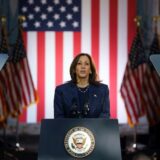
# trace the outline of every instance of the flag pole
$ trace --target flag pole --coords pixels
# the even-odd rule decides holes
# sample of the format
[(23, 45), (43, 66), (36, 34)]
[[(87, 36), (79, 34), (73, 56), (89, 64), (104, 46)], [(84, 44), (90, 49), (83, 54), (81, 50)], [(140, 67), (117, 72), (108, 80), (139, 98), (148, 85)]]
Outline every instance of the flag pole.
[(16, 119), (16, 144), (15, 144), (17, 152), (18, 151), (24, 151), (26, 149), (22, 147), (21, 146), (19, 140), (19, 115)]
[(129, 141), (128, 145), (126, 146), (126, 150), (128, 153), (132, 153), (137, 151), (137, 125), (135, 124), (133, 128), (133, 134), (131, 134), (131, 139)]
[[(134, 127), (133, 142), (133, 146), (132, 146), (134, 151), (138, 150), (137, 149), (137, 124), (135, 124)], [(136, 18), (134, 20), (138, 29), (140, 30), (140, 26), (142, 18), (141, 16), (136, 16)]]
[[(131, 152), (135, 152), (137, 149), (137, 124), (134, 124), (133, 130), (134, 128), (133, 133), (133, 144), (132, 142), (131, 147), (129, 151)], [(134, 21), (136, 24), (138, 30), (140, 30), (140, 26), (142, 18), (141, 16), (136, 16), (134, 19)]]
[[(17, 152), (18, 151), (23, 151), (26, 149), (22, 147), (21, 147), (20, 143), (19, 134), (19, 113), (16, 119), (16, 144), (15, 144)], [(25, 17), (24, 16), (20, 16), (19, 15), (18, 20), (20, 24), (20, 25), (25, 21)]]
[(135, 152), (137, 149), (137, 125), (135, 123), (134, 127), (134, 131), (133, 140), (133, 146), (132, 146)]

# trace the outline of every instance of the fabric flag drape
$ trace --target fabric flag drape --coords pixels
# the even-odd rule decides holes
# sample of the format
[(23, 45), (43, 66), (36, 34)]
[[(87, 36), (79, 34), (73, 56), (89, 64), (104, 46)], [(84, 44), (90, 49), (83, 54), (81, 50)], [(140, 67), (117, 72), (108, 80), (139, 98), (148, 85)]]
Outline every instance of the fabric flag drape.
[[(17, 97), (22, 97), (20, 98), (21, 100), (20, 102), (21, 106), (20, 111), (21, 113), (22, 109), (27, 107), (31, 104), (33, 103), (37, 103), (38, 99), (37, 91), (36, 90), (34, 86), (30, 70), (27, 57), (26, 56), (26, 52), (22, 35), (22, 29), (20, 25), (18, 35), (15, 47), (13, 51), (13, 54), (11, 58), (12, 64), (14, 65), (13, 69), (14, 68), (13, 72), (15, 75), (15, 80), (14, 85), (16, 86), (15, 91), (15, 92), (17, 95)], [(17, 94), (21, 93), (20, 94), (20, 95)]]
[(143, 46), (140, 34), (140, 30), (138, 27), (137, 32), (137, 33), (133, 41), (130, 52), (128, 61), (126, 67), (122, 83), (120, 91), (125, 104), (126, 109), (127, 113), (128, 119), (129, 124), (132, 126), (139, 123), (139, 117), (140, 117), (145, 114), (145, 109), (141, 102), (142, 94), (142, 89), (143, 77), (146, 69), (146, 65), (145, 61), (146, 57), (145, 54), (145, 50)]
[[(158, 123), (160, 119), (160, 93), (159, 95), (160, 87), (160, 78), (157, 73), (150, 61), (149, 60), (149, 64), (147, 67), (146, 71), (144, 75), (143, 90), (142, 89), (143, 100), (143, 104), (145, 107), (148, 120), (148, 121), (150, 125), (154, 125)], [(149, 55), (156, 54), (160, 54), (159, 40), (158, 37), (157, 31), (155, 31), (154, 37), (150, 48), (150, 52)]]
[[(8, 102), (6, 98), (7, 98), (7, 86), (4, 79), (5, 79), (5, 74), (3, 70), (3, 68), (6, 66), (3, 66), (2, 70), (0, 72), (0, 126), (3, 125), (3, 121), (4, 122), (7, 115), (8, 104), (6, 103)], [(6, 27), (5, 22), (4, 21), (1, 26), (1, 40), (0, 49), (0, 53), (7, 54), (8, 56), (8, 45), (7, 40), (5, 27)]]
[[(143, 115), (145, 115), (148, 120), (149, 124), (150, 125), (154, 125), (158, 123), (160, 119), (160, 96), (159, 92), (160, 88), (160, 79), (153, 66), (150, 61), (147, 61), (145, 54), (145, 49), (144, 49), (140, 35), (140, 31), (138, 30), (136, 37), (133, 42), (133, 44), (131, 50), (129, 59), (127, 64), (126, 69), (121, 87), (121, 92), (125, 105), (127, 112), (129, 122), (132, 126), (139, 123), (139, 118)], [(160, 54), (159, 40), (158, 37), (157, 31), (156, 30), (150, 49), (150, 51), (149, 55), (156, 54)]]
[[(21, 28), (19, 28), (19, 32), (18, 34), (16, 43), (13, 49), (12, 53), (9, 58), (9, 60), (0, 72), (1, 86), (0, 84), (1, 89), (0, 98), (2, 105), (0, 112), (1, 120), (2, 122), (7, 119), (8, 116), (11, 116), (16, 117), (20, 115), (26, 106), (27, 108), (31, 103), (36, 103), (38, 99), (37, 97), (37, 93), (34, 87), (33, 81), (31, 75), (26, 54), (22, 37)], [(7, 43), (3, 42), (3, 38), (5, 41), (7, 38), (5, 35), (2, 39), (1, 51), (2, 49), (4, 53), (8, 51), (8, 47)]]

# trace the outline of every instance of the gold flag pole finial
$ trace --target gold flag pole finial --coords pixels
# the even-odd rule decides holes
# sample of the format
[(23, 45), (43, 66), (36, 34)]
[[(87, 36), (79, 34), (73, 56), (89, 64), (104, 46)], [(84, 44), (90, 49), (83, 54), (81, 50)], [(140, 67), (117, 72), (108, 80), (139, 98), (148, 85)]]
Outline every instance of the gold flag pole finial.
[(160, 16), (153, 16), (153, 20), (156, 24), (160, 19)]
[(1, 21), (2, 25), (6, 24), (6, 17), (5, 16), (1, 16)]
[(22, 32), (23, 30), (22, 24), (26, 19), (26, 17), (22, 15), (21, 14), (18, 18), (19, 26), (20, 31)]
[(157, 26), (158, 24), (159, 19), (160, 21), (160, 16), (153, 16), (153, 18), (152, 19), (155, 24), (155, 32), (157, 32), (158, 28)]
[(136, 23), (137, 27), (141, 26), (140, 25), (140, 21), (141, 23), (142, 17), (140, 16), (136, 16), (134, 19), (134, 20)]
[(26, 19), (26, 17), (22, 15), (18, 17), (20, 23), (23, 23)]

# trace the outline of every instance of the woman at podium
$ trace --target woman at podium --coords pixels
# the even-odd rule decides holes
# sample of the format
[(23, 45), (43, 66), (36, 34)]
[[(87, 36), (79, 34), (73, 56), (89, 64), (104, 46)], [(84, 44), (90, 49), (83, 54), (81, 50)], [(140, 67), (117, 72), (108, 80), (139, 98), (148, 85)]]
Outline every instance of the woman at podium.
[(56, 87), (55, 91), (54, 100), (54, 118), (104, 118), (109, 119), (110, 117), (109, 90), (106, 84), (101, 83), (98, 79), (98, 77), (95, 66), (92, 59), (90, 55), (85, 53), (79, 53), (73, 60), (70, 66), (70, 74), (71, 80), (67, 82)]

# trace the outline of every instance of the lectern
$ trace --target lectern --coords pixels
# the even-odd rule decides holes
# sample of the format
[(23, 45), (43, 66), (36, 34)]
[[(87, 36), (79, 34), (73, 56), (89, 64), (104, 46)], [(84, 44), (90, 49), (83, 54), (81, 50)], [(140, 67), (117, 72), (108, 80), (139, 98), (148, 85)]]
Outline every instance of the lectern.
[(40, 137), (38, 153), (38, 160), (121, 160), (120, 140), (118, 122), (116, 119), (112, 120), (100, 119), (89, 119), (43, 119), (41, 123)]

